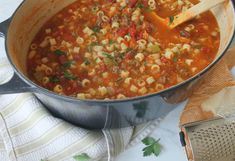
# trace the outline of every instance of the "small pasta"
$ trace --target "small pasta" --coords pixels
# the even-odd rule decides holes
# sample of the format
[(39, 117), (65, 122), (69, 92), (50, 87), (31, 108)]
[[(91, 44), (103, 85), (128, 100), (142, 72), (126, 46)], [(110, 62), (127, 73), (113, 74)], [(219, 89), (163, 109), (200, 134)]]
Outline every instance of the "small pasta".
[(126, 96), (122, 94), (118, 94), (117, 97), (117, 99), (125, 99), (126, 97)]
[(37, 51), (33, 50), (29, 52), (28, 59), (30, 59), (34, 58), (35, 54), (36, 56), (36, 52)]
[(165, 28), (157, 22), (151, 20), (151, 15), (146, 14), (145, 9), (152, 11), (160, 10), (162, 15), (167, 15), (167, 21), (172, 22), (174, 13), (182, 11), (190, 7), (191, 3), (187, 0), (133, 0), (114, 0), (107, 1), (93, 0), (89, 1), (85, 0), (81, 0), (75, 2), (61, 11), (46, 23), (37, 34), (28, 47), (27, 64), (27, 73), (32, 80), (47, 89), (55, 92), (60, 95), (75, 97), (79, 99), (112, 100), (140, 96), (147, 94), (155, 93), (175, 85), (188, 79), (199, 72), (211, 63), (219, 49), (220, 39), (220, 30), (214, 18), (208, 12), (197, 17), (195, 21), (191, 21), (184, 25), (178, 26), (175, 31), (164, 32)]
[(78, 93), (77, 96), (78, 99), (86, 99), (86, 95), (83, 93)]
[(187, 50), (189, 52), (191, 50), (191, 46), (188, 44), (184, 44), (182, 48), (183, 50)]
[(97, 14), (98, 17), (100, 17), (104, 16), (104, 12), (102, 11), (98, 11)]
[(146, 82), (150, 85), (155, 82), (155, 79), (151, 76), (152, 77), (148, 77), (146, 80)]
[(135, 93), (138, 92), (138, 88), (134, 85), (131, 85), (130, 90), (130, 91)]
[(53, 29), (49, 28), (45, 30), (46, 34), (49, 34), (53, 31), (51, 30)]
[(138, 92), (139, 93), (143, 95), (147, 93), (148, 91), (146, 87), (143, 87), (139, 89)]
[(107, 88), (105, 87), (99, 87), (98, 90), (101, 96), (105, 96), (108, 92)]
[(49, 44), (48, 39), (47, 41), (46, 39), (42, 41), (39, 45), (41, 48), (44, 48), (48, 46)]
[(124, 82), (126, 85), (130, 85), (131, 83), (132, 78), (130, 77), (129, 77), (125, 79)]
[(108, 34), (107, 33), (107, 29), (103, 28), (105, 29), (101, 29), (100, 32), (104, 35)]
[(45, 69), (45, 74), (47, 75), (51, 75), (53, 72), (52, 68), (48, 67)]
[(53, 46), (57, 44), (57, 42), (55, 38), (51, 38), (49, 41), (51, 46)]
[(83, 29), (83, 33), (88, 35), (90, 36), (95, 32), (92, 30), (88, 27), (87, 27)]
[(73, 50), (74, 53), (79, 53), (80, 51), (80, 47), (74, 47)]
[(32, 43), (30, 47), (31, 49), (32, 50), (36, 50), (38, 46), (36, 45), (38, 44), (33, 43), (33, 45)]
[(46, 57), (45, 57), (41, 59), (41, 61), (44, 65), (45, 64), (49, 62), (49, 59)]
[(117, 22), (113, 22), (112, 24), (112, 28), (119, 28), (120, 24)]
[(121, 74), (120, 74), (122, 78), (127, 78), (129, 75), (130, 74), (129, 71), (121, 71)]
[(147, 41), (143, 39), (141, 39), (137, 41), (139, 49), (145, 49), (147, 44)]
[(155, 88), (158, 92), (159, 91), (164, 89), (164, 86), (163, 85), (158, 83), (159, 84), (156, 84)]
[(104, 22), (108, 22), (109, 21), (109, 17), (104, 15), (103, 17), (102, 15), (102, 21)]
[(76, 42), (79, 44), (83, 44), (84, 43), (84, 39), (81, 37), (77, 37)]
[(147, 83), (143, 80), (139, 80), (138, 79), (137, 84), (139, 87), (144, 87), (146, 84)]
[(135, 59), (139, 61), (140, 62), (142, 62), (143, 61), (145, 57), (144, 54), (140, 53), (138, 53), (135, 57)]
[(49, 83), (50, 79), (47, 77), (43, 77), (42, 82), (43, 85), (45, 85)]
[(82, 86), (84, 87), (88, 87), (90, 85), (91, 81), (87, 79), (84, 79), (82, 82)]
[(151, 70), (158, 73), (160, 72), (160, 66), (155, 64), (151, 66)]
[(54, 92), (59, 93), (63, 92), (63, 87), (60, 85), (56, 85), (53, 90)]

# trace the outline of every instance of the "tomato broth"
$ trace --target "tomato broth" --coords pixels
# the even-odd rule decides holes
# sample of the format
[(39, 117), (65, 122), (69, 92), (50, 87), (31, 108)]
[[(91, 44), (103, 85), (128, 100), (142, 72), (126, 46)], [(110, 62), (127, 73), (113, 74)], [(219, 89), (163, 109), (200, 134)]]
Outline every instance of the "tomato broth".
[(194, 19), (172, 30), (167, 29), (161, 25), (155, 26), (150, 22), (147, 21), (144, 15), (145, 12), (155, 12), (164, 18), (169, 18), (171, 24), (174, 20), (174, 15), (185, 10), (197, 2), (196, 1), (180, 0), (170, 0), (166, 1), (156, 0), (79, 0), (70, 5), (52, 17), (41, 29), (35, 37), (30, 46), (27, 61), (27, 68), (30, 79), (39, 85), (58, 94), (76, 97), (80, 99), (121, 99), (149, 94), (161, 91), (184, 81), (195, 75), (209, 65), (214, 59), (218, 50), (220, 42), (220, 33), (218, 25), (213, 14), (209, 11), (198, 16)]

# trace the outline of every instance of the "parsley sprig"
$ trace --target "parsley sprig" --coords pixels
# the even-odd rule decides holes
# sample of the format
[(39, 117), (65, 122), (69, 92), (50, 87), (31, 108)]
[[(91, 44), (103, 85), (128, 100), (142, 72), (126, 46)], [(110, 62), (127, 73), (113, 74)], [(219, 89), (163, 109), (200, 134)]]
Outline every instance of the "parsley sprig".
[(79, 78), (77, 76), (73, 75), (73, 74), (66, 71), (64, 73), (64, 77), (69, 80), (77, 80)]
[(91, 159), (86, 153), (82, 153), (82, 154), (74, 156), (73, 158), (77, 161), (87, 161)]
[(54, 51), (54, 52), (57, 56), (66, 55), (66, 52), (63, 51), (58, 49)]
[(169, 25), (171, 25), (174, 21), (175, 17), (174, 16), (170, 16), (169, 19)]
[(143, 150), (144, 154), (143, 152), (143, 156), (150, 156), (152, 155), (159, 156), (159, 155), (161, 151), (161, 145), (159, 143), (160, 139), (156, 140), (152, 137), (146, 137), (146, 138), (142, 140), (142, 143), (146, 145), (146, 146)]

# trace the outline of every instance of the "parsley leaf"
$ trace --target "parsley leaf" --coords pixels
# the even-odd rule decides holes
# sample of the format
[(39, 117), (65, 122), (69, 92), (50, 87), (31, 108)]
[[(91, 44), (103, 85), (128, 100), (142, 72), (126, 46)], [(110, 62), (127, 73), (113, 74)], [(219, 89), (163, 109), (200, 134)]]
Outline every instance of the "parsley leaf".
[(141, 9), (145, 7), (144, 6), (141, 2), (139, 3), (138, 3), (136, 7)]
[(124, 78), (119, 77), (121, 78), (119, 78), (115, 81), (118, 82), (118, 83), (124, 80), (122, 79)]
[(73, 75), (73, 74), (66, 71), (64, 73), (64, 77), (69, 80), (75, 80), (79, 77)]
[(63, 64), (64, 69), (65, 68), (69, 68), (76, 63), (76, 62), (72, 60), (70, 61), (66, 62), (68, 63)]
[(62, 51), (58, 49), (59, 50), (55, 50), (54, 53), (59, 56), (64, 55), (66, 55), (66, 52)]
[(89, 60), (90, 59), (85, 58), (84, 61), (85, 66), (86, 65), (90, 65), (91, 64)]
[(156, 140), (152, 137), (147, 137), (143, 139), (142, 142), (142, 143), (147, 146), (142, 150), (143, 152), (143, 156), (150, 156), (152, 155), (159, 156), (159, 155), (161, 151), (161, 145), (159, 143), (160, 139), (158, 140)]
[(109, 40), (109, 44), (111, 45), (115, 43), (115, 41), (113, 40)]
[(99, 44), (98, 42), (93, 42), (87, 46), (87, 50), (88, 52), (92, 52), (93, 47)]
[(49, 77), (49, 81), (52, 83), (56, 83), (60, 81), (59, 80), (56, 76), (51, 76), (53, 77)]
[(148, 146), (155, 143), (155, 139), (151, 137), (147, 137), (143, 139), (142, 142), (144, 144), (147, 146)]
[(91, 159), (86, 153), (82, 153), (81, 155), (77, 155), (73, 157), (76, 161), (87, 161)]
[(118, 65), (118, 63), (115, 58), (115, 57), (110, 54), (103, 52), (102, 54), (107, 58), (111, 60), (112, 61), (114, 65)]
[(42, 159), (39, 161), (48, 161), (46, 159)]
[(174, 16), (170, 16), (169, 18), (170, 22), (169, 20), (169, 25), (171, 25), (174, 21)]
[(94, 26), (92, 29), (93, 31), (97, 33), (100, 32), (101, 28), (98, 26)]

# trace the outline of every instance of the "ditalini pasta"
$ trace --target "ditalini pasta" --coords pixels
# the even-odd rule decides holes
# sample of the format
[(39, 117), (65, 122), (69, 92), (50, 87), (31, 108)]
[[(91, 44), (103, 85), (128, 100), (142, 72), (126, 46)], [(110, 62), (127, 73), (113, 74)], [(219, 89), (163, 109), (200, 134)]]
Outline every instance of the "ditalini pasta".
[(158, 92), (182, 82), (193, 76), (202, 70), (213, 61), (218, 50), (220, 42), (220, 32), (215, 18), (211, 12), (207, 12), (188, 22), (170, 31), (166, 29), (161, 25), (155, 26), (145, 18), (145, 12), (155, 12), (164, 18), (168, 17), (171, 24), (174, 20), (174, 15), (187, 9), (198, 1), (195, 0), (104, 0), (79, 0), (64, 9), (55, 15), (44, 25), (30, 45), (28, 53), (27, 67), (29, 76), (33, 81), (41, 86), (59, 94), (75, 97), (82, 99), (122, 99), (144, 95)]

